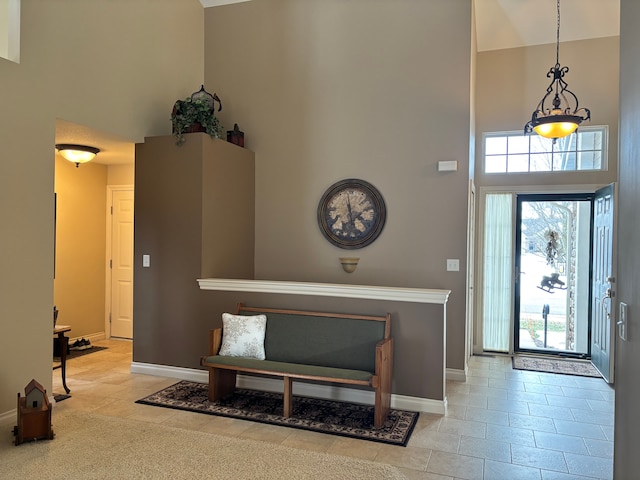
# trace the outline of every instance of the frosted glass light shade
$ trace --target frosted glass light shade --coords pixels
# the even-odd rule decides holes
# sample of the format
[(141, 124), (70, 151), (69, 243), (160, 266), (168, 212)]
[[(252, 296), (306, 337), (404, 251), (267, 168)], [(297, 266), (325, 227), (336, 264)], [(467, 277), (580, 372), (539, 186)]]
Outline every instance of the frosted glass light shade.
[(81, 164), (86, 163), (94, 159), (97, 154), (100, 150), (97, 148), (88, 146), (72, 144), (56, 144), (56, 148), (64, 158), (78, 166)]

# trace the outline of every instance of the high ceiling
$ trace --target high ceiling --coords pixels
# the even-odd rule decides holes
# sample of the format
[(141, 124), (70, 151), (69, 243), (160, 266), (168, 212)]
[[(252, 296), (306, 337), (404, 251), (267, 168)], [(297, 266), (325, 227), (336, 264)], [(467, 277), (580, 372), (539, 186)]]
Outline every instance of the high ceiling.
[[(556, 0), (471, 0), (474, 4), (478, 51), (494, 50), (550, 43), (555, 43), (556, 35)], [(568, 41), (619, 35), (620, 0), (561, 0), (561, 41)], [(199, 0), (205, 8), (235, 3), (240, 3), (253, 0)], [(420, 0), (426, 2), (442, 1), (446, 0)]]
[[(551, 43), (556, 42), (556, 0), (474, 0), (477, 47), (478, 51), (494, 50)], [(620, 0), (561, 0), (560, 42), (619, 35), (620, 13)]]
[(133, 163), (135, 146), (133, 142), (105, 132), (100, 131), (81, 125), (60, 119), (56, 119), (56, 124), (55, 143), (58, 144), (70, 143), (91, 146), (101, 149), (93, 161), (93, 162), (102, 164), (111, 165), (128, 164)]
[[(473, 0), (474, 4), (478, 51), (484, 51), (551, 43), (555, 43), (556, 33), (556, 0)], [(561, 41), (568, 41), (619, 35), (620, 0), (561, 0)], [(99, 147), (101, 151), (94, 161), (103, 164), (124, 164), (133, 162), (134, 154), (134, 143), (122, 138), (59, 119), (56, 123), (56, 143), (78, 143)], [(205, 8), (252, 0), (200, 0)], [(424, 1), (449, 1), (447, 0), (420, 0)]]

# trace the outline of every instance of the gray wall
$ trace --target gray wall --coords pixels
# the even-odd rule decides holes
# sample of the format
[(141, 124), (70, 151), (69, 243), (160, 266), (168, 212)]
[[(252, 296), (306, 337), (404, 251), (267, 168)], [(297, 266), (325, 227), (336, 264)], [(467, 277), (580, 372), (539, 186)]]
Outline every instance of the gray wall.
[(618, 300), (629, 304), (628, 342), (618, 340), (616, 348), (616, 385), (614, 461), (614, 479), (636, 478), (640, 469), (640, 458), (637, 447), (640, 428), (640, 418), (637, 409), (640, 404), (640, 386), (638, 379), (640, 360), (640, 302), (637, 295), (640, 290), (640, 258), (637, 251), (640, 240), (640, 224), (638, 220), (638, 207), (640, 203), (640, 91), (638, 87), (640, 83), (640, 31), (637, 26), (640, 19), (640, 3), (635, 0), (621, 0), (620, 92), (622, 101), (620, 105), (620, 143), (618, 233), (618, 277), (617, 282)]
[[(393, 393), (439, 400), (444, 400), (443, 377), (445, 348), (444, 337), (443, 306), (399, 302), (371, 301), (336, 298), (201, 291), (196, 282), (204, 268), (210, 277), (253, 278), (253, 243), (242, 242), (243, 238), (253, 238), (253, 152), (201, 134), (189, 134), (184, 145), (177, 147), (172, 136), (148, 138), (136, 147), (135, 271), (134, 276), (134, 347), (133, 358), (135, 362), (198, 368), (200, 356), (207, 354), (209, 329), (221, 326), (221, 313), (232, 311), (239, 302), (252, 306), (377, 315), (392, 314), (392, 335), (395, 340)], [(151, 256), (151, 266), (143, 269), (141, 260), (143, 253)], [(214, 198), (226, 192), (226, 198)]]
[[(206, 354), (207, 339), (206, 335), (211, 325), (220, 320), (221, 313), (233, 308), (236, 302), (219, 304), (219, 299), (203, 295), (196, 281), (204, 272), (210, 276), (244, 278), (253, 278), (254, 153), (201, 133), (187, 134), (184, 145), (176, 146), (174, 136), (145, 138), (145, 143), (136, 145), (135, 179), (134, 300), (134, 361), (194, 368), (199, 366), (199, 356)], [(142, 257), (150, 254), (150, 267), (142, 267)], [(228, 198), (215, 198), (226, 193)]]
[[(207, 85), (221, 97), (225, 105), (220, 117), (229, 128), (236, 121), (245, 132), (246, 145), (256, 152), (256, 278), (264, 279), (452, 289), (447, 311), (447, 367), (464, 369), (466, 234), (470, 114), (471, 0), (424, 1), (316, 0), (271, 0), (244, 3), (205, 9), (205, 76)], [(316, 208), (324, 190), (338, 180), (354, 177), (369, 181), (379, 189), (387, 202), (388, 218), (384, 231), (372, 245), (357, 251), (345, 251), (326, 242), (316, 223)], [(345, 255), (361, 257), (356, 273), (346, 274), (337, 259)], [(459, 172), (438, 173), (437, 162), (445, 160), (458, 160)], [(446, 272), (446, 258), (460, 258), (460, 272)], [(410, 372), (399, 372), (400, 382), (409, 381)]]

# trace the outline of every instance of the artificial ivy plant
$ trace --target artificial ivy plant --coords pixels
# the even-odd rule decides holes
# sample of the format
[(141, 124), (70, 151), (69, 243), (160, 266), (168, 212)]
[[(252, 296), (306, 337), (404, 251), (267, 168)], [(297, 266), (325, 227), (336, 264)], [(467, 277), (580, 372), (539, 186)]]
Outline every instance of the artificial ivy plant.
[(222, 110), (222, 103), (215, 93), (212, 95), (205, 91), (203, 85), (200, 91), (195, 93), (183, 100), (176, 101), (171, 116), (173, 132), (177, 139), (176, 144), (181, 146), (185, 141), (183, 134), (188, 133), (203, 131), (210, 135), (213, 138), (222, 138), (223, 132), (223, 126), (218, 118), (215, 114), (215, 100), (219, 103), (218, 111)]

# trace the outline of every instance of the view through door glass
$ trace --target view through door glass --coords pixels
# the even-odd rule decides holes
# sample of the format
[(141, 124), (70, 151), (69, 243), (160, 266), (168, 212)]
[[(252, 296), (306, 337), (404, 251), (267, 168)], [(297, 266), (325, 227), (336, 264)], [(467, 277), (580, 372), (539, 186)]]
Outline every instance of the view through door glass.
[(516, 351), (552, 353), (582, 357), (588, 357), (590, 353), (590, 293), (592, 201), (590, 195), (518, 195), (516, 229), (516, 265), (518, 274), (516, 287), (514, 347)]

